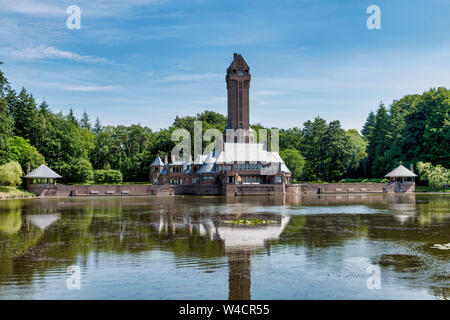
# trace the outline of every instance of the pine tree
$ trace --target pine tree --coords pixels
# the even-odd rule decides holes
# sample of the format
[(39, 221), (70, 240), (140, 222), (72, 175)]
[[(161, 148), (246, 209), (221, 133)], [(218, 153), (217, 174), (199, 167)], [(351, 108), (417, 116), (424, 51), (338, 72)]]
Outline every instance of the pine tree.
[(10, 91), (7, 96), (9, 107), (14, 120), (15, 127), (14, 134), (22, 137), (29, 140), (32, 145), (34, 145), (36, 141), (36, 134), (38, 127), (38, 113), (34, 97), (30, 94), (28, 94), (25, 88), (22, 88), (21, 92), (16, 96), (14, 91)]
[(93, 131), (97, 136), (102, 130), (102, 126), (98, 117), (97, 116), (96, 120), (93, 130)]
[(66, 119), (70, 121), (78, 127), (79, 125), (79, 124), (75, 116), (72, 108), (71, 107), (68, 115)]
[(85, 110), (80, 121), (80, 124), (83, 129), (87, 129), (89, 130), (91, 129), (91, 125), (90, 120), (88, 115)]
[(9, 149), (8, 138), (12, 137), (13, 127), (13, 121), (11, 116), (10, 116), (6, 101), (4, 98), (0, 97), (0, 124), (1, 128), (0, 133), (0, 165), (4, 164), (4, 163), (8, 162), (9, 158)]

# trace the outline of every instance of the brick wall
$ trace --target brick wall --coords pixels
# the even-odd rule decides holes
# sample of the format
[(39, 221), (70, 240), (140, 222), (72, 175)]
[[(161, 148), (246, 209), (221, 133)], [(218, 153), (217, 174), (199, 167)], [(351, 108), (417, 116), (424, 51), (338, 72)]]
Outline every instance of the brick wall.
[(56, 185), (58, 186), (43, 184), (28, 185), (28, 190), (40, 196), (54, 196), (58, 197), (79, 196), (112, 196), (135, 195), (225, 195), (229, 196), (234, 195), (255, 195), (288, 194), (315, 194), (348, 193), (374, 193), (383, 192), (383, 188), (388, 185), (385, 183), (357, 183), (331, 184), (289, 184), (285, 186), (285, 193), (282, 184), (268, 185), (260, 185), (208, 184), (180, 185)]

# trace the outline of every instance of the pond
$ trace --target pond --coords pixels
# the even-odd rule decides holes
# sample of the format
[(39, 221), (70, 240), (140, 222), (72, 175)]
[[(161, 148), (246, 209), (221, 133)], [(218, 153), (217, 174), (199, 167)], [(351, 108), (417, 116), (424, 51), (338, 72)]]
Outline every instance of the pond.
[[(0, 201), (0, 299), (448, 299), (450, 295), (450, 251), (446, 245), (450, 242), (450, 195), (400, 195), (372, 194), (368, 195), (330, 195), (227, 197), (176, 196), (172, 197), (104, 197), (8, 200)], [(226, 223), (257, 218), (266, 222), (262, 224)]]

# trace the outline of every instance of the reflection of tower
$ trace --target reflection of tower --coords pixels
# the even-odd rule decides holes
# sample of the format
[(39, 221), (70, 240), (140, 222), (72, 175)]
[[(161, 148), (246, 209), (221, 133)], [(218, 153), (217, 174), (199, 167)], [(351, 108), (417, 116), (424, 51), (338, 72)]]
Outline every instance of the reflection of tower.
[(235, 250), (227, 252), (229, 268), (229, 300), (249, 300), (251, 297), (250, 289), (251, 287), (251, 262), (250, 258), (253, 252), (252, 250)]

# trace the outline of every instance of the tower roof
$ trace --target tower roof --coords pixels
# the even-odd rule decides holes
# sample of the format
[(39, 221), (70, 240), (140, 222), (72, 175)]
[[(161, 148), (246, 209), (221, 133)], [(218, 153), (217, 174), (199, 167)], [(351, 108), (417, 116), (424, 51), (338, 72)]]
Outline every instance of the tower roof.
[(230, 65), (227, 70), (234, 69), (249, 69), (249, 67), (245, 61), (241, 54), (235, 53), (234, 54), (234, 59), (232, 63)]
[(157, 155), (151, 164), (152, 167), (158, 167), (162, 166), (160, 167), (164, 166), (164, 164), (160, 157), (158, 156)]

